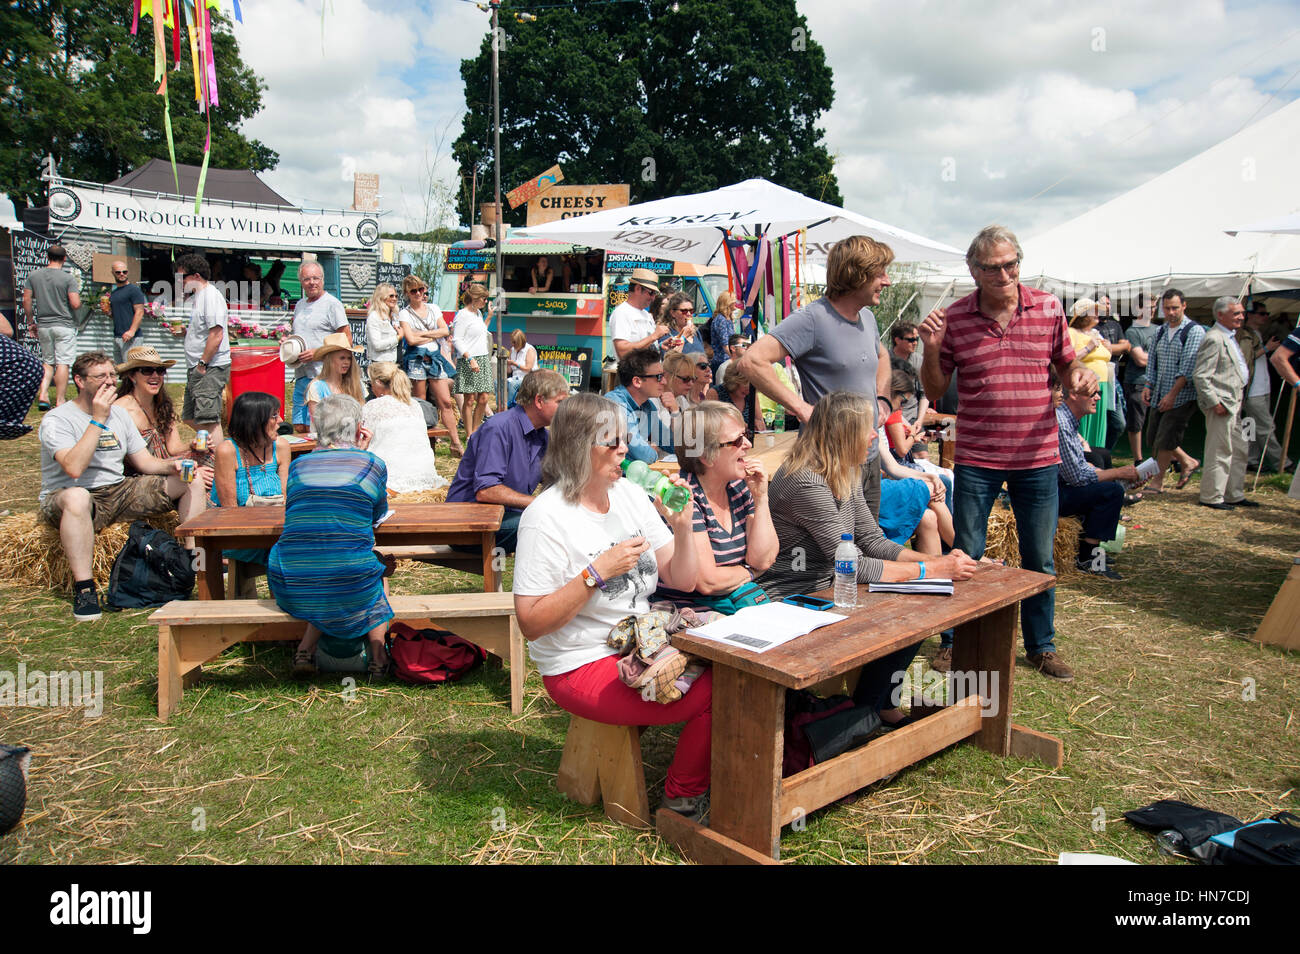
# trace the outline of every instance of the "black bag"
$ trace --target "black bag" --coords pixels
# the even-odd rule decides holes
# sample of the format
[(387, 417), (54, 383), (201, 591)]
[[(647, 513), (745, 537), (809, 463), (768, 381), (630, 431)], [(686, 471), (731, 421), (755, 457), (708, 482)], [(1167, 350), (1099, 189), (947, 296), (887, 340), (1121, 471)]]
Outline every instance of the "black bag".
[(866, 743), (882, 727), (879, 715), (873, 707), (856, 707), (852, 699), (842, 695), (821, 698), (806, 690), (789, 690), (786, 697), (786, 706), (783, 759), (783, 777), (788, 777)]
[(142, 520), (136, 520), (130, 526), (128, 540), (116, 558), (111, 572), (106, 602), (110, 608), (123, 609), (157, 607), (173, 600), (189, 600), (195, 584), (196, 576), (191, 555), (170, 533), (156, 528)]
[(1272, 823), (1256, 823), (1237, 830), (1232, 847), (1222, 849), (1216, 862), (1224, 864), (1265, 865), (1300, 865), (1300, 817), (1285, 811), (1272, 815)]

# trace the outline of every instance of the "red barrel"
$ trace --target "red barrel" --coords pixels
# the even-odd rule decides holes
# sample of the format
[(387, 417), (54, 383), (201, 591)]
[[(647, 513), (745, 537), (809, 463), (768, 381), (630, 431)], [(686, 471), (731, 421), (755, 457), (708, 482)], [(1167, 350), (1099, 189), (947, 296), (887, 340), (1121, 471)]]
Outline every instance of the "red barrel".
[(227, 417), (235, 399), (244, 392), (259, 391), (273, 395), (280, 401), (282, 417), (285, 388), (285, 367), (279, 356), (278, 347), (232, 347), (230, 351), (232, 362), (227, 411)]

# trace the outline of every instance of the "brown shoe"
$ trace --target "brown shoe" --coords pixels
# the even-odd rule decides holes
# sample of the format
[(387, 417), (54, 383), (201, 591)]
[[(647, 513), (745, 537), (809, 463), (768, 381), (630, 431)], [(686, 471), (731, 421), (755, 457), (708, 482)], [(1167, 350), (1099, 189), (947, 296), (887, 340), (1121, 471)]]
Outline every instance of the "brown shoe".
[(930, 663), (931, 669), (939, 672), (946, 673), (950, 672), (952, 667), (952, 647), (941, 647), (936, 654)]
[(1072, 669), (1053, 651), (1048, 651), (1043, 653), (1026, 655), (1028, 662), (1040, 672), (1049, 677), (1063, 681), (1071, 681), (1075, 678)]

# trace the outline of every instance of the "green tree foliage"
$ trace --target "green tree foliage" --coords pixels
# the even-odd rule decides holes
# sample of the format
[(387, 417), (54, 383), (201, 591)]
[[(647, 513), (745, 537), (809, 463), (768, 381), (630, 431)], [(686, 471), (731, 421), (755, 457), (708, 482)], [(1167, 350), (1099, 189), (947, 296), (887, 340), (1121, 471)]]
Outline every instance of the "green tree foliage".
[[(833, 103), (832, 72), (792, 0), (642, 0), (623, 3), (572, 3), (535, 10), (536, 22), (516, 22), (511, 9), (528, 10), (527, 2), (503, 5), (500, 20), (505, 39), (501, 57), (502, 187), (505, 192), (559, 161), (570, 183), (631, 183), (633, 202), (707, 190), (757, 176), (838, 205), (842, 200), (818, 118)], [(453, 153), (465, 177), (477, 168), (481, 183), (491, 175), (491, 34), (486, 34), (477, 58), (461, 62), (467, 110)], [(522, 208), (506, 216), (522, 222)]]
[[(0, 7), (0, 182), (18, 209), (39, 202), (45, 189), (39, 177), (43, 157), (52, 154), (63, 176), (91, 181), (110, 181), (153, 158), (169, 157), (163, 127), (163, 98), (155, 95), (152, 23), (142, 18), (137, 36), (130, 35), (130, 4), (68, 3), (57, 0), (12, 0)], [(263, 171), (276, 167), (278, 154), (259, 141), (242, 135), (238, 126), (260, 110), (265, 83), (243, 64), (228, 22), (219, 17), (214, 20), (214, 44), (220, 105), (212, 111), (212, 166)], [(187, 41), (182, 43), (181, 69), (171, 72), (170, 31), (167, 35), (168, 83), (177, 162), (195, 164), (201, 163), (207, 122), (194, 101), (193, 73)]]

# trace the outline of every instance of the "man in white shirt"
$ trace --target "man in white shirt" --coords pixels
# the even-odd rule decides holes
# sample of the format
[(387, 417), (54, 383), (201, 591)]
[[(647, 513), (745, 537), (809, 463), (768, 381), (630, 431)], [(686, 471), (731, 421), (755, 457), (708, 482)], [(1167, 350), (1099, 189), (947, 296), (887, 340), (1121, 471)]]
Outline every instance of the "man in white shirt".
[(227, 307), (224, 297), (210, 282), (210, 266), (203, 256), (191, 253), (177, 259), (176, 270), (182, 277), (185, 291), (190, 297), (190, 318), (184, 341), (188, 372), (187, 383), (182, 411), (182, 420), (193, 429), (209, 431), (209, 455), (222, 440), (221, 424), (225, 389), (229, 382), (231, 363), (229, 340), (227, 332)]
[(299, 269), (299, 279), (304, 295), (295, 305), (291, 333), (303, 338), (306, 348), (300, 356), (295, 372), (293, 398), (292, 421), (296, 432), (305, 434), (310, 430), (311, 421), (306, 399), (307, 388), (320, 371), (320, 362), (313, 360), (315, 350), (323, 344), (327, 334), (342, 333), (352, 342), (351, 330), (342, 303), (324, 290), (323, 269), (317, 261), (303, 263)]
[(652, 346), (671, 331), (666, 325), (657, 323), (646, 309), (659, 293), (658, 279), (653, 271), (639, 267), (630, 274), (628, 299), (616, 307), (610, 317), (610, 333), (617, 358), (621, 360), (626, 353), (638, 349)]
[(1220, 510), (1232, 510), (1235, 506), (1256, 507), (1257, 503), (1244, 496), (1244, 481), (1248, 448), (1242, 433), (1240, 415), (1249, 371), (1241, 348), (1235, 339), (1235, 333), (1244, 321), (1244, 308), (1232, 295), (1216, 299), (1213, 306), (1216, 323), (1206, 334), (1197, 354), (1192, 379), (1198, 403), (1207, 420), (1204, 462), (1200, 493), (1200, 505)]

